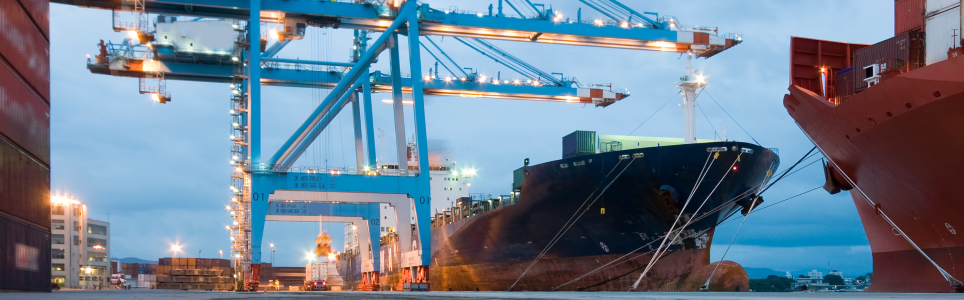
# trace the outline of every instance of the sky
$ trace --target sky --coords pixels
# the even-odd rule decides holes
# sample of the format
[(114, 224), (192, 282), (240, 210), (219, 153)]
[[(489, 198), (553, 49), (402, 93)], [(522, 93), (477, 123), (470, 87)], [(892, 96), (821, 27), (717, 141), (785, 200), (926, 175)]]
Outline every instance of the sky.
[[(229, 89), (227, 84), (168, 81), (173, 102), (161, 105), (138, 93), (138, 79), (91, 74), (85, 67), (87, 54), (96, 55), (99, 39), (120, 42), (126, 35), (112, 31), (110, 11), (51, 4), (52, 142), (52, 193), (86, 202), (91, 218), (111, 221), (111, 257), (170, 258), (170, 244), (181, 244), (184, 256), (216, 258), (230, 247), (225, 225), (232, 222), (225, 206), (229, 201)], [(682, 137), (682, 111), (675, 83), (684, 72), (685, 60), (678, 54), (618, 49), (494, 41), (496, 45), (546, 72), (560, 72), (586, 83), (607, 83), (630, 90), (632, 96), (604, 109), (578, 104), (427, 96), (426, 103), (428, 138), (450, 149), (456, 162), (477, 169), (471, 192), (502, 194), (509, 191), (512, 173), (527, 157), (537, 164), (561, 158), (561, 137), (576, 130), (593, 130), (601, 134)], [(682, 24), (719, 27), (720, 31), (744, 34), (744, 43), (708, 59), (694, 60), (694, 67), (708, 76), (707, 98), (697, 100), (706, 116), (697, 120), (697, 138), (712, 138), (726, 127), (728, 139), (758, 142), (764, 146), (778, 149), (785, 169), (813, 147), (781, 105), (789, 82), (789, 43), (792, 36), (871, 44), (893, 36), (893, 8), (890, 1), (721, 1), (695, 0), (691, 1), (623, 1), (633, 9), (675, 16)], [(745, 266), (803, 273), (812, 269), (836, 269), (855, 276), (872, 271), (871, 251), (850, 194), (831, 195), (820, 189), (751, 215), (736, 235), (741, 220), (718, 226), (712, 247), (712, 260), (733, 260)], [(272, 154), (328, 92), (324, 90), (263, 87), (263, 152)], [(264, 243), (275, 243), (275, 253), (263, 252), (263, 261), (283, 266), (302, 266), (320, 228), (331, 232), (339, 249), (343, 224), (267, 222)], [(354, 161), (351, 115), (343, 112), (295, 165), (352, 166)], [(350, 59), (351, 29), (309, 29), (305, 40), (292, 42), (277, 57), (340, 61)], [(449, 38), (434, 40), (463, 67), (472, 67), (489, 76), (522, 77)], [(781, 181), (764, 196), (770, 204), (824, 184), (819, 162)], [(391, 106), (381, 102), (388, 94), (374, 94), (375, 129), (385, 130), (385, 138), (376, 138), (380, 161), (391, 161), (395, 150)], [(575, 0), (541, 1), (570, 18), (581, 8), (583, 19), (604, 17)], [(457, 6), (459, 10), (486, 11), (489, 1), (421, 1), (442, 9)], [(435, 61), (422, 50), (422, 70), (425, 75)], [(389, 72), (387, 51), (372, 69)], [(409, 136), (413, 131), (411, 110), (406, 111)], [(654, 118), (639, 126), (651, 114)]]

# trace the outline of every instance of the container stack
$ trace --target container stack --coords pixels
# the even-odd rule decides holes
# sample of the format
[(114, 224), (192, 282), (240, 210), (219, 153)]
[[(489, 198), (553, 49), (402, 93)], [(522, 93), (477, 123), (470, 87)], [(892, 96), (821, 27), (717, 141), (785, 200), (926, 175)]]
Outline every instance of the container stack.
[(930, 0), (925, 2), (924, 21), (924, 27), (927, 35), (926, 44), (926, 61), (927, 65), (939, 62), (957, 54), (961, 48), (962, 31), (961, 4), (960, 0)]
[(222, 259), (180, 258), (161, 258), (158, 265), (155, 280), (157, 289), (202, 290), (216, 290), (221, 291), (234, 290), (235, 287), (232, 268), (230, 266), (230, 261)]
[(0, 0), (0, 232), (0, 291), (10, 290), (43, 292), (51, 289), (52, 257), (62, 252), (64, 245), (51, 245), (50, 132), (49, 0)]

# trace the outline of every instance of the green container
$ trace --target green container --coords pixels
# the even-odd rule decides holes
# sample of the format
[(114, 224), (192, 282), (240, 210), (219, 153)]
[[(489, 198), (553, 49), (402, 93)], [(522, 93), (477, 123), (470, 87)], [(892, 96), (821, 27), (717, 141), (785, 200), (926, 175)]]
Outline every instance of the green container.
[(595, 131), (576, 131), (563, 137), (563, 158), (577, 157), (578, 156), (593, 154), (597, 153), (597, 136)]

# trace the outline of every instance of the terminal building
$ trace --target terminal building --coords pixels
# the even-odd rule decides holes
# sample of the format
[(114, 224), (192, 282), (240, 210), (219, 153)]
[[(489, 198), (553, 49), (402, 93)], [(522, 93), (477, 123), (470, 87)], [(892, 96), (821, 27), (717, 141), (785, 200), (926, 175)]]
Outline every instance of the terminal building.
[(110, 283), (110, 226), (108, 222), (88, 218), (88, 213), (86, 205), (72, 199), (56, 197), (51, 200), (51, 239), (50, 252), (51, 282), (67, 288), (84, 288), (107, 287)]

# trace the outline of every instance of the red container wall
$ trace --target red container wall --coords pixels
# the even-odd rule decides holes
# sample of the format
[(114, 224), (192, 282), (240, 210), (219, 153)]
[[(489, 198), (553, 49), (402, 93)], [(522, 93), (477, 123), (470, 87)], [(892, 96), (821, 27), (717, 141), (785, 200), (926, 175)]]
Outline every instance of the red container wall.
[(37, 27), (43, 32), (44, 36), (49, 37), (49, 0), (17, 0), (22, 5)]
[(0, 133), (49, 166), (50, 158), (50, 133), (49, 106), (12, 71), (7, 64), (0, 62)]
[(861, 49), (854, 53), (854, 91), (859, 92), (866, 88), (867, 84), (863, 81), (865, 74), (863, 68), (878, 62), (892, 64), (888, 66), (888, 69), (896, 68), (904, 72), (923, 66), (924, 60), (924, 53), (923, 49), (924, 45), (923, 33), (919, 30), (916, 30), (902, 33), (891, 38)]
[(923, 29), (924, 23), (925, 0), (901, 0), (895, 2), (895, 36), (908, 31)]
[[(37, 227), (50, 229), (50, 173), (48, 168), (33, 159), (2, 136), (0, 136), (0, 208), (2, 212), (33, 223)], [(0, 256), (7, 254), (3, 251)], [(46, 248), (49, 248), (49, 242)]]
[(47, 41), (33, 21), (21, 7), (17, 0), (0, 0), (0, 56), (40, 94), (44, 100), (49, 102), (50, 81), (49, 76), (49, 47)]
[[(51, 284), (50, 280), (51, 272), (51, 245), (49, 228), (45, 230), (28, 225), (0, 214), (0, 254), (0, 290), (50, 291)], [(18, 250), (21, 250), (19, 255), (22, 261), (17, 262)], [(47, 223), (49, 225), (49, 215)]]
[(854, 94), (854, 85), (853, 81), (854, 77), (853, 72), (853, 68), (849, 68), (837, 73), (836, 72), (835, 92), (836, 92), (833, 98), (835, 103), (838, 105), (844, 102), (851, 96)]
[[(851, 59), (855, 50), (868, 46), (863, 44), (853, 44), (797, 37), (791, 37), (790, 70), (790, 85), (797, 85), (828, 98), (832, 98), (835, 83), (833, 74), (852, 65)], [(820, 71), (821, 68), (826, 68), (829, 75), (827, 86), (828, 95), (823, 95)]]

